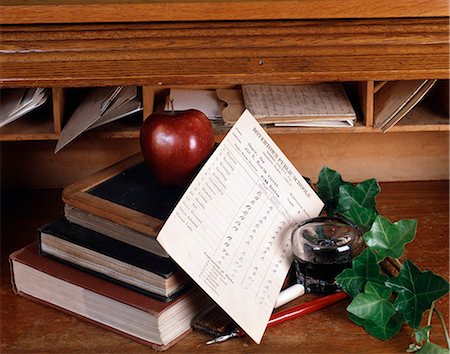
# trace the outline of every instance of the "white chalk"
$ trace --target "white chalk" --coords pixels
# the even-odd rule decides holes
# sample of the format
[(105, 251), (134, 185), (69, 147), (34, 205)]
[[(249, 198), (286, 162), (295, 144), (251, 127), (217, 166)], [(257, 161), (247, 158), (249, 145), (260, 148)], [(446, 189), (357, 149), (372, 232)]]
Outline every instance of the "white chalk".
[(305, 289), (303, 285), (299, 284), (295, 284), (287, 288), (280, 292), (280, 293), (277, 298), (274, 308), (277, 308), (301, 296), (305, 293)]

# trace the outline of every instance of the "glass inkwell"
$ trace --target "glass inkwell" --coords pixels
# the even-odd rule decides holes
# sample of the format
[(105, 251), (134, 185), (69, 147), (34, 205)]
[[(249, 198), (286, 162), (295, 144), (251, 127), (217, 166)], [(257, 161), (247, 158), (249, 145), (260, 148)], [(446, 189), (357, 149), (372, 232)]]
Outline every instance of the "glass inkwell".
[(297, 280), (300, 284), (304, 285), (306, 292), (331, 293), (341, 290), (335, 281), (335, 277), (345, 269), (351, 267), (352, 259), (361, 253), (365, 247), (365, 243), (362, 237), (363, 232), (360, 228), (344, 218), (332, 217), (318, 217), (306, 220), (295, 227), (292, 233), (291, 241)]

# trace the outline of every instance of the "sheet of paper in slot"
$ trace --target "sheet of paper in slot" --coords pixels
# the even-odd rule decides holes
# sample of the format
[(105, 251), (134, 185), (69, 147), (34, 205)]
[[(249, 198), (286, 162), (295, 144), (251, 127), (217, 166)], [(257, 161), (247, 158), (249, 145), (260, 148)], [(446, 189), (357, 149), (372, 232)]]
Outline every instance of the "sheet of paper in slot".
[(260, 342), (280, 291), (293, 259), (290, 242), (290, 233), (296, 223), (319, 214), (324, 204), (313, 190), (251, 114), (246, 110), (228, 133), (197, 175), (165, 223), (157, 239), (165, 250), (192, 279), (256, 342)]
[(5, 89), (2, 93), (0, 99), (1, 104), (0, 107), (0, 128), (12, 122), (44, 104), (48, 100), (49, 94), (49, 90), (42, 88), (30, 88), (26, 89)]
[(380, 90), (376, 93), (374, 101), (374, 127), (380, 128), (383, 132), (387, 131), (409, 113), (423, 98), (435, 84), (437, 80), (435, 79), (425, 80), (412, 80), (390, 81), (383, 85)]
[(311, 121), (296, 122), (288, 123), (290, 122), (284, 123), (275, 123), (274, 126), (285, 127), (319, 127), (338, 128), (342, 128), (353, 127), (354, 125), (354, 121), (352, 120), (313, 120)]
[(319, 83), (317, 84), (291, 85), (280, 86), (272, 85), (242, 85), (242, 92), (246, 108), (262, 123), (277, 123), (303, 121), (307, 119), (312, 120), (352, 120), (356, 119), (356, 114), (343, 86), (339, 83)]
[(102, 108), (102, 116), (87, 129), (89, 130), (95, 128), (114, 121), (129, 115), (142, 111), (142, 103), (138, 95), (136, 86), (121, 87), (123, 88), (114, 96), (113, 100), (109, 101), (108, 105)]
[(196, 109), (204, 113), (210, 120), (221, 119), (221, 107), (220, 102), (214, 90), (190, 89), (171, 89), (168, 99), (165, 106), (165, 111), (171, 111), (173, 106), (173, 110), (178, 111), (192, 109)]
[(141, 111), (142, 107), (140, 100), (137, 94), (137, 87), (133, 86), (127, 87), (120, 86), (116, 87), (104, 87), (92, 89), (89, 92), (71, 116), (61, 132), (60, 136), (55, 149), (55, 154), (85, 131), (111, 122), (128, 115)]

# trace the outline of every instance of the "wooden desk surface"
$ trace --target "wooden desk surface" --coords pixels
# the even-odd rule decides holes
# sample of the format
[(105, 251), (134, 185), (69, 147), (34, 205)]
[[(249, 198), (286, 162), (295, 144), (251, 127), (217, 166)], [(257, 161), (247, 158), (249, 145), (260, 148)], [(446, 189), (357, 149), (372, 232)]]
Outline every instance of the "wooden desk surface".
[[(7, 256), (13, 251), (36, 239), (36, 228), (62, 213), (61, 190), (30, 190), (13, 193), (2, 191), (1, 280), (1, 353), (45, 353), (149, 353), (151, 349), (103, 329), (53, 309), (37, 304), (13, 294), (11, 290)], [(400, 334), (388, 343), (373, 338), (348, 320), (345, 309), (346, 301), (324, 310), (291, 321), (267, 330), (261, 344), (257, 345), (247, 338), (231, 340), (211, 347), (204, 344), (211, 337), (199, 332), (194, 332), (170, 349), (167, 353), (185, 353), (189, 352), (204, 353), (234, 353), (238, 352), (279, 353), (295, 352), (308, 353), (400, 353), (405, 351), (411, 341), (409, 328), (403, 328)], [(429, 269), (447, 279), (449, 275), (449, 190), (448, 181), (432, 182), (384, 183), (377, 203), (380, 213), (394, 221), (403, 218), (418, 218), (417, 240), (407, 246), (406, 255), (422, 269)], [(447, 297), (440, 300), (437, 305), (448, 323), (449, 315), (448, 310), (449, 302)], [(444, 338), (436, 321), (436, 326), (432, 333), (432, 341), (444, 346)], [(296, 301), (305, 301), (305, 297)]]

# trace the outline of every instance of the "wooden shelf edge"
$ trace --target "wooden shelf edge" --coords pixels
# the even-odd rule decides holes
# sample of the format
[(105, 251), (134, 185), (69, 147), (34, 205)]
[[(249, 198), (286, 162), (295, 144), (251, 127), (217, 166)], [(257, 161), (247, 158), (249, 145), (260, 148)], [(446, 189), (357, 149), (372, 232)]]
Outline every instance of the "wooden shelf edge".
[[(381, 130), (377, 128), (362, 126), (356, 126), (358, 127), (338, 128), (299, 127), (265, 127), (266, 131), (270, 134), (357, 134), (365, 133), (376, 134), (383, 134)], [(450, 132), (450, 125), (441, 124), (437, 125), (427, 125), (423, 126), (411, 125), (401, 125), (392, 127), (387, 133), (393, 132), (397, 133), (420, 132)], [(0, 142), (13, 141), (28, 141), (51, 140), (59, 140), (59, 134), (55, 133), (47, 134), (24, 134), (19, 136), (16, 134), (0, 134)], [(82, 135), (104, 139), (135, 139), (139, 138), (140, 130), (130, 130), (126, 131), (114, 131), (88, 132)], [(226, 134), (229, 128), (215, 129), (215, 134), (219, 136)]]
[(420, 125), (422, 126), (414, 125), (397, 125), (391, 128), (388, 132), (422, 132), (443, 131), (450, 131), (450, 124), (436, 124), (434, 125)]
[[(245, 84), (259, 84), (263, 82), (267, 84), (278, 84), (282, 82), (287, 85), (302, 82), (310, 82), (331, 81), (340, 82), (344, 76), (346, 81), (372, 81), (380, 76), (384, 80), (416, 80), (426, 77), (438, 79), (447, 79), (449, 75), (448, 69), (418, 69), (391, 71), (387, 70), (371, 71), (370, 70), (358, 72), (345, 68), (341, 71), (316, 71), (312, 70), (307, 72), (284, 72), (277, 74), (277, 78), (272, 78), (264, 73), (256, 73), (233, 75), (228, 73), (208, 74), (197, 73), (193, 75), (189, 74), (169, 75), (160, 74), (152, 76), (125, 75), (111, 76), (112, 75), (94, 77), (81, 74), (77, 77), (62, 76), (49, 78), (42, 75), (35, 77), (19, 76), (21, 77), (0, 78), (0, 88), (38, 87), (54, 87), (63, 88), (68, 87), (77, 88), (121, 85), (126, 86), (185, 86), (190, 84), (195, 76), (195, 84), (199, 86), (228, 85)], [(212, 61), (208, 59), (204, 67), (213, 67)], [(12, 72), (16, 69), (21, 70), (18, 66), (14, 65), (7, 71)], [(144, 67), (151, 67), (149, 63), (135, 66)], [(92, 68), (93, 72), (99, 68)], [(444, 61), (449, 61), (447, 56)]]
[(0, 142), (15, 141), (33, 141), (54, 140), (58, 140), (59, 138), (59, 134), (53, 133), (49, 133), (47, 134), (22, 134), (19, 136), (16, 134), (0, 134)]

